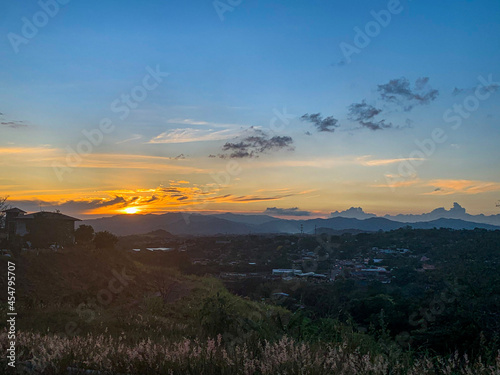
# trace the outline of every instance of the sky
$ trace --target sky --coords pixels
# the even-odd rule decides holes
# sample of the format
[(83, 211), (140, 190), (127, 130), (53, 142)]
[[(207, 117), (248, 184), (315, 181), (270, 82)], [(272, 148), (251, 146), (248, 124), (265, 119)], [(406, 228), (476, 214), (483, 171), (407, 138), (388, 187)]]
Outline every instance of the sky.
[(82, 218), (111, 215), (176, 211), (203, 212), (279, 213), (292, 217), (326, 217), (333, 211), (359, 206), (375, 214), (420, 213), (459, 202), (470, 214), (499, 214), (496, 203), (500, 198), (500, 127), (500, 2), (491, 0), (292, 1), (229, 0), (151, 1), (42, 0), (4, 3), (0, 25), (0, 196), (9, 196), (10, 203), (27, 211), (56, 210)]

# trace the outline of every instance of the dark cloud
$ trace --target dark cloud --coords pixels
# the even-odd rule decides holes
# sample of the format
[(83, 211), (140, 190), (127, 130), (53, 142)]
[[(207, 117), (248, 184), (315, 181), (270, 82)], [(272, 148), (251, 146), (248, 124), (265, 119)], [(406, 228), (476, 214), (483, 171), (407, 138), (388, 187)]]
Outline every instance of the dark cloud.
[(292, 196), (291, 194), (281, 195), (270, 196), (266, 197), (262, 196), (235, 196), (231, 194), (226, 194), (226, 195), (211, 197), (207, 198), (207, 201), (228, 202), (240, 203), (251, 202), (271, 201), (278, 200)]
[(316, 127), (318, 132), (334, 132), (337, 127), (339, 127), (338, 120), (331, 116), (324, 118), (323, 119), (320, 113), (312, 114), (307, 113), (300, 118), (302, 121), (306, 121), (312, 123)]
[(418, 90), (423, 90), (429, 81), (429, 77), (421, 77), (416, 80), (415, 87)]
[(365, 121), (370, 120), (374, 117), (382, 112), (382, 110), (378, 109), (371, 105), (368, 105), (363, 99), (362, 103), (353, 103), (348, 107), (349, 111), (348, 118), (354, 121)]
[(357, 121), (360, 125), (371, 130), (380, 130), (392, 127), (392, 123), (381, 120), (378, 121), (374, 120), (374, 117), (380, 114), (382, 110), (368, 104), (363, 100), (362, 103), (355, 103), (351, 104), (348, 108), (349, 109), (348, 118), (353, 121)]
[[(228, 142), (223, 145), (222, 150), (225, 153), (217, 155), (221, 158), (251, 158), (258, 157), (262, 154), (284, 149), (293, 150), (293, 139), (288, 136), (276, 136), (270, 137), (262, 131), (257, 129), (251, 128), (251, 131), (253, 131), (254, 135), (247, 136), (238, 142)], [(210, 157), (214, 157), (211, 154)]]
[[(0, 123), (1, 126), (3, 126), (14, 129), (23, 128), (25, 128), (29, 126), (23, 121), (14, 120), (6, 119), (2, 119), (2, 120)], [(5, 116), (4, 113), (0, 112), (0, 116), (4, 117)]]
[(481, 86), (479, 89), (481, 94), (485, 94), (487, 92), (493, 93), (497, 92), (500, 88), (500, 85), (496, 84), (492, 84), (488, 86)]
[(403, 107), (404, 111), (410, 111), (415, 105), (424, 105), (429, 104), (436, 99), (439, 94), (439, 91), (434, 89), (428, 88), (429, 77), (424, 77), (418, 78), (415, 83), (415, 86), (412, 90), (410, 83), (406, 78), (402, 77), (402, 78), (390, 80), (387, 84), (378, 85), (378, 90), (380, 93), (381, 97), (384, 101), (397, 104)]
[(341, 59), (337, 62), (331, 63), (331, 66), (336, 67), (341, 67), (346, 65), (347, 64), (347, 60), (344, 58)]
[(0, 122), (0, 125), (8, 127), (13, 129), (22, 128), (28, 127), (29, 126), (22, 121), (2, 121), (4, 122)]
[(181, 193), (181, 191), (179, 189), (175, 188), (161, 188), (160, 190), (165, 193)]
[(184, 154), (181, 154), (177, 156), (173, 159), (177, 160), (184, 159), (186, 158)]
[(154, 194), (151, 198), (143, 202), (146, 203), (151, 203), (160, 199), (156, 196)]
[(104, 207), (110, 207), (115, 206), (121, 208), (126, 207), (128, 203), (132, 202), (132, 200), (128, 200), (120, 196), (115, 196), (114, 198), (103, 200), (105, 199), (82, 200), (80, 201), (70, 200), (63, 202), (46, 201), (38, 200), (29, 200), (11, 201), (12, 206), (21, 208), (29, 212), (44, 210), (49, 211), (59, 209), (63, 214), (76, 215), (76, 217), (83, 212)]
[(308, 211), (302, 211), (298, 209), (298, 207), (289, 208), (285, 208), (269, 207), (263, 212), (266, 214), (272, 215), (289, 216), (310, 216), (311, 213)]
[(126, 207), (128, 203), (129, 203), (135, 200), (133, 198), (128, 201), (123, 197), (119, 196), (115, 196), (115, 198), (108, 200), (103, 200), (99, 199), (87, 201), (78, 201), (70, 200), (63, 203), (57, 207), (63, 210), (67, 208), (73, 210), (84, 210), (95, 209), (103, 207), (115, 206), (122, 207)]
[(456, 86), (452, 92), (452, 96), (457, 96), (463, 94), (468, 94), (466, 95), (474, 94), (477, 92), (481, 95), (483, 95), (487, 93), (494, 93), (498, 91), (500, 89), (500, 85), (494, 83), (487, 86), (483, 86), (483, 85), (477, 87), (469, 88), (457, 88)]
[(359, 122), (362, 126), (367, 128), (371, 130), (380, 130), (390, 128), (392, 128), (392, 123), (388, 122), (385, 121), (387, 120), (381, 120), (379, 121), (361, 121)]

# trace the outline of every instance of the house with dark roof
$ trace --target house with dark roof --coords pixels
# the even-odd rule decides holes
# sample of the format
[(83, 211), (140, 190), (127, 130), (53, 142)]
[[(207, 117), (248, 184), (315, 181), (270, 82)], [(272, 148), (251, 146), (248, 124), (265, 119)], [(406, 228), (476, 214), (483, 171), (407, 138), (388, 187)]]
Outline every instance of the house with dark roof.
[(58, 212), (46, 212), (44, 211), (28, 214), (24, 211), (17, 208), (12, 208), (5, 211), (5, 224), (4, 233), (6, 233), (8, 241), (12, 243), (15, 239), (20, 238), (31, 243), (35, 247), (47, 247), (53, 244), (62, 245), (74, 244), (74, 231), (75, 222), (81, 220)]
[(5, 224), (4, 233), (7, 238), (14, 236), (16, 231), (15, 222), (15, 218), (19, 216), (20, 215), (24, 215), (26, 212), (20, 209), (16, 208), (10, 208), (12, 209), (8, 209), (1, 211), (5, 213)]

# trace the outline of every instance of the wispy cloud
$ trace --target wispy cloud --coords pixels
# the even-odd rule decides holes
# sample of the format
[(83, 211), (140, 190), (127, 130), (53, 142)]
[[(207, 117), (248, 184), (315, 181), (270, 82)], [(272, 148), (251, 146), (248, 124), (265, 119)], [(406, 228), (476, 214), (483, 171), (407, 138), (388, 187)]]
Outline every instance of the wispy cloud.
[(233, 138), (241, 133), (241, 129), (227, 129), (215, 131), (211, 129), (205, 130), (206, 129), (184, 128), (179, 128), (166, 131), (151, 139), (148, 143), (153, 144), (167, 144), (195, 142), (225, 140)]
[(183, 174), (196, 173), (207, 173), (206, 169), (199, 168), (195, 166), (188, 166), (183, 164), (184, 155), (183, 154), (172, 157), (152, 156), (148, 155), (126, 154), (90, 154), (77, 166), (80, 168), (99, 168), (122, 169), (145, 169), (167, 171)]
[[(491, 192), (500, 191), (500, 182), (487, 181), (471, 180), (446, 179), (426, 180), (422, 180), (418, 178), (408, 179), (401, 179), (401, 176), (386, 174), (386, 183), (371, 185), (373, 187), (385, 188), (392, 187), (390, 188), (412, 187), (421, 191), (420, 195), (434, 195), (438, 196), (445, 195), (461, 194), (472, 195)], [(429, 190), (430, 187), (432, 191), (425, 192), (425, 190)]]
[(0, 113), (0, 117), (2, 118), (0, 121), (0, 125), (1, 127), (5, 127), (13, 129), (26, 128), (30, 126), (26, 123), (26, 122), (18, 120), (5, 119), (5, 114), (1, 112)]
[(492, 84), (485, 86), (476, 87), (462, 88), (455, 87), (452, 93), (453, 96), (457, 96), (463, 94), (474, 94), (478, 90), (479, 94), (483, 95), (489, 92), (489, 93), (493, 93), (497, 92), (500, 88), (500, 85), (496, 84), (497, 83), (492, 83)]
[(59, 150), (49, 146), (13, 146), (11, 147), (0, 147), (0, 154), (4, 155), (27, 154), (54, 154)]
[(28, 125), (22, 121), (2, 121), (0, 124), (1, 125), (5, 127), (11, 128), (13, 129), (24, 128), (28, 127)]
[(426, 185), (434, 188), (433, 192), (425, 193), (425, 195), (440, 195), (463, 194), (472, 195), (496, 191), (500, 191), (500, 183), (498, 182), (471, 180), (452, 180), (440, 179), (429, 181)]
[(28, 166), (45, 167), (49, 166), (51, 161), (55, 161), (64, 157), (63, 151), (59, 149), (48, 146), (13, 146), (9, 147), (0, 147), (0, 165), (10, 166), (8, 167), (16, 166), (20, 168)]
[(411, 179), (404, 178), (400, 176), (396, 175), (386, 174), (384, 177), (386, 178), (386, 182), (381, 184), (376, 184), (370, 185), (370, 187), (381, 188), (385, 188), (383, 189), (389, 188), (393, 189), (397, 188), (414, 186), (421, 185), (421, 181), (417, 178)]
[(190, 125), (207, 126), (217, 128), (240, 128), (249, 127), (246, 125), (226, 123), (219, 123), (199, 120), (189, 119), (190, 118), (185, 119), (177, 118), (175, 119), (171, 119), (167, 120), (167, 123), (173, 124), (184, 125)]
[[(184, 154), (169, 157), (165, 156), (157, 156), (134, 154), (93, 153), (85, 156), (74, 168), (124, 169), (137, 169), (162, 171), (172, 173), (184, 174), (197, 173), (206, 173), (210, 172), (210, 168), (202, 168), (197, 166), (187, 165), (187, 160)], [(52, 168), (53, 163), (65, 163), (66, 154), (65, 150), (48, 146), (37, 146), (31, 147), (13, 146), (11, 147), (0, 147), (0, 165), (12, 167), (14, 165), (20, 168), (29, 167), (45, 167)]]
[(360, 164), (366, 166), (380, 166), (398, 163), (406, 161), (423, 161), (427, 159), (421, 158), (403, 158), (381, 159), (369, 159), (371, 158), (370, 154), (365, 156), (359, 157), (356, 159), (359, 163)]
[(141, 139), (143, 136), (139, 134), (134, 134), (133, 136), (124, 140), (118, 141), (117, 140), (116, 144), (121, 144)]
[(289, 197), (295, 194), (290, 194), (270, 196), (259, 196), (249, 195), (237, 196), (230, 194), (225, 195), (208, 198), (207, 197), (207, 201), (217, 202), (234, 203), (249, 203), (254, 202), (271, 201), (278, 200)]

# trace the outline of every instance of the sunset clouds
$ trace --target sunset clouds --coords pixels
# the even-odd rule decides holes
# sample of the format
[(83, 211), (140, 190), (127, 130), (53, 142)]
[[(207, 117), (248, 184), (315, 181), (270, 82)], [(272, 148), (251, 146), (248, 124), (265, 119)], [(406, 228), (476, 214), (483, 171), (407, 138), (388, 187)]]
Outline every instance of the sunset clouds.
[[(147, 6), (139, 2), (122, 2), (119, 6), (103, 1), (96, 13), (85, 2), (73, 2), (31, 42), (15, 53), (5, 38), (0, 61), (0, 194), (26, 211), (59, 209), (68, 214), (82, 218), (127, 213), (157, 213), (173, 211), (270, 213), (292, 216), (328, 217), (329, 213), (360, 206), (372, 213), (424, 212), (458, 202), (474, 213), (499, 214), (495, 203), (500, 197), (500, 126), (500, 50), (490, 47), (500, 45), (499, 2), (488, 1), (488, 7), (471, 1), (453, 5), (427, 0), (409, 2), (381, 33), (369, 38), (350, 63), (338, 64), (344, 43), (353, 37), (352, 29), (372, 20), (373, 1), (363, 0), (355, 2), (289, 2), (285, 5), (273, 1), (235, 9), (223, 24), (209, 3), (150, 1)], [(36, 2), (7, 2), (1, 27), (4, 36), (20, 27), (18, 21), (40, 10)]]

